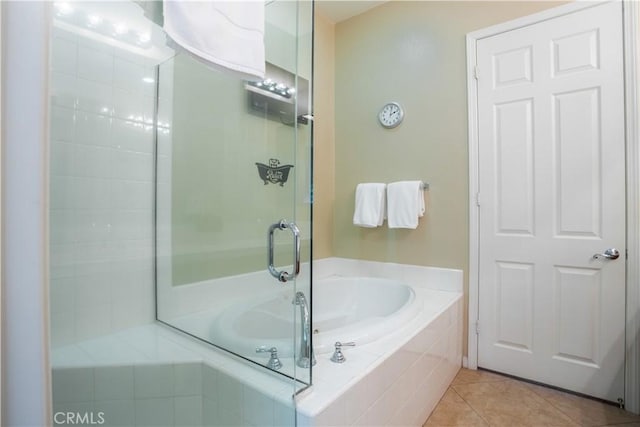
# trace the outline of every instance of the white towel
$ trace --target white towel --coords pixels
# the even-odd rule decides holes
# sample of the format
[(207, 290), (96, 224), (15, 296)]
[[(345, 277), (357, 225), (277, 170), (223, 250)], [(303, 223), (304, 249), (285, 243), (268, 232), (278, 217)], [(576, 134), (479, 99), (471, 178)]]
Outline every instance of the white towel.
[(382, 225), (385, 217), (385, 191), (386, 185), (383, 183), (361, 183), (356, 187), (355, 202), (355, 209), (353, 219), (354, 225), (370, 228), (376, 227)]
[(388, 184), (387, 189), (387, 208), (388, 224), (389, 228), (406, 228), (415, 229), (418, 225), (419, 218), (423, 216), (425, 212), (425, 208), (424, 193), (421, 181), (401, 181)]
[(264, 26), (265, 0), (219, 1), (192, 1), (166, 0), (163, 5), (164, 21), (164, 30), (175, 43), (198, 59), (215, 68), (232, 72), (241, 78), (255, 80), (264, 78), (265, 70)]

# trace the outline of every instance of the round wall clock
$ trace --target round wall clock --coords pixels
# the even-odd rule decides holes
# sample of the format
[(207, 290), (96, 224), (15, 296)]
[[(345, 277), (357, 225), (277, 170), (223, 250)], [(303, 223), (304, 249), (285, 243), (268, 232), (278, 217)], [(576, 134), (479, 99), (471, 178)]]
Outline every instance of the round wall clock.
[(397, 127), (402, 121), (404, 116), (404, 112), (402, 107), (399, 103), (395, 102), (389, 102), (383, 106), (378, 115), (378, 120), (382, 126), (389, 129)]

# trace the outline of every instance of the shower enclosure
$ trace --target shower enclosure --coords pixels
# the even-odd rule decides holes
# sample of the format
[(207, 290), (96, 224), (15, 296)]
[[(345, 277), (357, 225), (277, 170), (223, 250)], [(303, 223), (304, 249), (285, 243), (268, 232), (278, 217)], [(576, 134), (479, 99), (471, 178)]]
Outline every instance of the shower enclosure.
[[(310, 267), (299, 268), (310, 259), (311, 169), (310, 83), (311, 77), (311, 2), (276, 1), (267, 4), (265, 38), (267, 66), (265, 80), (245, 83), (228, 74), (212, 72), (208, 67), (186, 55), (178, 55), (158, 66), (157, 254), (157, 306), (158, 320), (259, 365), (272, 365), (271, 369), (310, 384), (310, 364), (301, 360), (301, 352), (307, 353), (310, 319), (303, 314), (310, 309)], [(274, 369), (276, 354), (283, 366)]]
[(313, 2), (277, 0), (265, 3), (266, 79), (250, 82), (211, 68), (169, 45), (149, 1), (60, 2), (52, 3), (50, 168), (51, 340), (54, 422), (73, 419), (75, 424), (132, 425), (295, 425), (295, 394), (310, 384), (313, 362), (311, 320), (312, 113), (311, 109)]

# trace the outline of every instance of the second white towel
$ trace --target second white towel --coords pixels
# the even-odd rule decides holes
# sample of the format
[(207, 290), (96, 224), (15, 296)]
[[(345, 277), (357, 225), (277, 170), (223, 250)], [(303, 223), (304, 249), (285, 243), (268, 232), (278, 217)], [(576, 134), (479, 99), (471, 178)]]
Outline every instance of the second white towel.
[(356, 187), (355, 202), (355, 209), (353, 219), (354, 225), (369, 228), (380, 226), (383, 224), (385, 216), (386, 199), (385, 194), (386, 184), (382, 183), (361, 183)]
[(401, 181), (388, 184), (387, 189), (387, 210), (388, 224), (389, 228), (404, 228), (415, 229), (418, 225), (419, 218), (423, 216), (425, 212), (425, 208), (424, 193), (421, 181)]

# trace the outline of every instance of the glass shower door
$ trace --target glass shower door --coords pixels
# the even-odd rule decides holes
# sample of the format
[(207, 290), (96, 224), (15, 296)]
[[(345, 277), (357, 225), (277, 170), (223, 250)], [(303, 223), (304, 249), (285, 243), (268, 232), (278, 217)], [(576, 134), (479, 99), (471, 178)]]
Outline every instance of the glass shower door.
[(158, 320), (243, 359), (259, 370), (294, 383), (297, 390), (311, 383), (311, 295), (310, 291), (311, 213), (311, 110), (312, 2), (273, 1), (266, 5), (265, 40), (267, 65), (266, 78), (261, 81), (246, 81), (211, 69), (182, 52), (158, 67), (156, 240), (157, 244), (157, 316)]
[[(267, 81), (249, 82), (211, 69), (169, 46), (157, 14), (148, 13), (162, 2), (112, 1), (72, 1), (49, 3), (52, 18), (50, 80), (50, 302), (53, 424), (72, 419), (75, 425), (134, 426), (237, 425), (295, 425), (295, 411), (292, 394), (310, 384), (310, 292), (311, 122), (303, 116), (310, 114), (312, 2), (277, 1), (266, 4)], [(268, 229), (273, 228), (273, 270), (290, 272), (285, 283), (271, 276), (268, 267)], [(294, 278), (292, 267), (297, 256), (294, 223), (299, 233), (301, 270)], [(196, 337), (200, 342), (164, 326), (161, 322)], [(232, 354), (226, 358), (214, 346)]]

